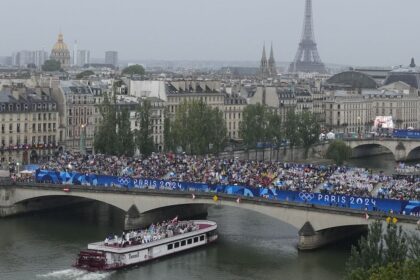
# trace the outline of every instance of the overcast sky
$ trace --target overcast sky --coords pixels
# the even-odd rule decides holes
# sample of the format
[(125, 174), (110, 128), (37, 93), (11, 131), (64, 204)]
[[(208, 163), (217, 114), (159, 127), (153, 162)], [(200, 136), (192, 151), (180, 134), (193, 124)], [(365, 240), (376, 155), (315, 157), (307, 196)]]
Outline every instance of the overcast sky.
[[(304, 0), (1, 0), (0, 31), (0, 55), (10, 55), (13, 51), (25, 49), (44, 49), (50, 51), (61, 28), (65, 41), (71, 49), (75, 40), (79, 41), (79, 49), (90, 49), (92, 57), (103, 57), (106, 50), (117, 50), (121, 59), (207, 60), (223, 60), (242, 61), (259, 60), (263, 43), (273, 41), (276, 61), (292, 61), (301, 35), (304, 9)], [(408, 64), (411, 57), (417, 57), (420, 62), (420, 0), (313, 0), (315, 32), (319, 52), (322, 60), (328, 63), (356, 65), (391, 65)]]

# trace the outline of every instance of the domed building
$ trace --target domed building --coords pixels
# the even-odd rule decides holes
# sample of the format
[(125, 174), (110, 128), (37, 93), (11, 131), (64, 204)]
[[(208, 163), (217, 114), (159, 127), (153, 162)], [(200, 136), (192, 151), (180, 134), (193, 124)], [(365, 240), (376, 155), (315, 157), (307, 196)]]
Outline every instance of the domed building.
[(64, 42), (62, 33), (58, 34), (58, 39), (53, 48), (51, 52), (50, 59), (52, 59), (60, 62), (61, 63), (61, 67), (66, 67), (70, 65), (70, 52), (67, 46)]

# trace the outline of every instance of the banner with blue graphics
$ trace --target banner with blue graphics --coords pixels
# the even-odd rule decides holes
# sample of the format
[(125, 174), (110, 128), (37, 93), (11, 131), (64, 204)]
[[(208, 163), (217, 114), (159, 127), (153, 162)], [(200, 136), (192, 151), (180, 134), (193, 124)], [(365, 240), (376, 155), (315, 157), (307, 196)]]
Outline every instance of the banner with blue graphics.
[(258, 197), (271, 200), (295, 202), (323, 206), (330, 206), (372, 211), (393, 212), (407, 215), (420, 213), (420, 201), (410, 201), (383, 199), (379, 199), (371, 197), (361, 197), (344, 195), (327, 193), (313, 193), (289, 191), (278, 190), (277, 188), (260, 188), (232, 185), (211, 185), (203, 183), (178, 182), (165, 180), (139, 179), (128, 177), (121, 177), (61, 171), (36, 170), (36, 182), (43, 183), (74, 185), (99, 186), (104, 187), (116, 187), (132, 189), (149, 189), (162, 190), (185, 191), (215, 193), (222, 193), (235, 196)]

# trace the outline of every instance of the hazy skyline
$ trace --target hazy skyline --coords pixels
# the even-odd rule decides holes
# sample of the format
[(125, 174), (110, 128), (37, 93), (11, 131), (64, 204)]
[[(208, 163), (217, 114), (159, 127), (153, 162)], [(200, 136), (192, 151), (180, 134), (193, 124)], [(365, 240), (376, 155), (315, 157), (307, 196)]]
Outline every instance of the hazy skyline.
[[(10, 55), (15, 51), (26, 49), (30, 50), (43, 49), (50, 52), (60, 30), (64, 35), (64, 39), (71, 50), (76, 39), (79, 49), (87, 49), (91, 51), (91, 57), (104, 57), (105, 50), (117, 50), (121, 60), (202, 60), (255, 61), (260, 59), (263, 42), (269, 47), (272, 40), (276, 61), (293, 61), (301, 35), (305, 0), (179, 0), (175, 1), (165, 0), (146, 1), (142, 0), (74, 0), (70, 1), (56, 0), (1, 0), (2, 14), (0, 18), (2, 44), (0, 44), (0, 56)], [(315, 35), (321, 59), (326, 63), (354, 65), (391, 65), (408, 64), (411, 57), (420, 58), (420, 39), (415, 28), (420, 25), (420, 0), (393, 1), (389, 0), (313, 0)]]

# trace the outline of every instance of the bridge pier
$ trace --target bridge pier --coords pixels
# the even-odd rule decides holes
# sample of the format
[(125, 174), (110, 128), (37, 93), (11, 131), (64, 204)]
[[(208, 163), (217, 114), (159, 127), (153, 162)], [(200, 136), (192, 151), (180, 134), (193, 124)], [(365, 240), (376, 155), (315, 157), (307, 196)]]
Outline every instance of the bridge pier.
[(366, 225), (345, 226), (329, 228), (323, 230), (315, 231), (312, 226), (310, 222), (306, 222), (303, 227), (299, 231), (299, 240), (297, 245), (298, 249), (303, 251), (308, 250), (314, 250), (319, 248), (345, 239), (351, 237), (361, 234), (368, 231), (368, 226)]
[(177, 217), (181, 220), (194, 219), (203, 219), (207, 217), (207, 211), (208, 205), (204, 204), (186, 204), (184, 205), (179, 205), (163, 207), (142, 213), (140, 213), (135, 205), (132, 205), (125, 215), (124, 229), (127, 230), (146, 227), (153, 223), (160, 222), (164, 220), (168, 220)]

